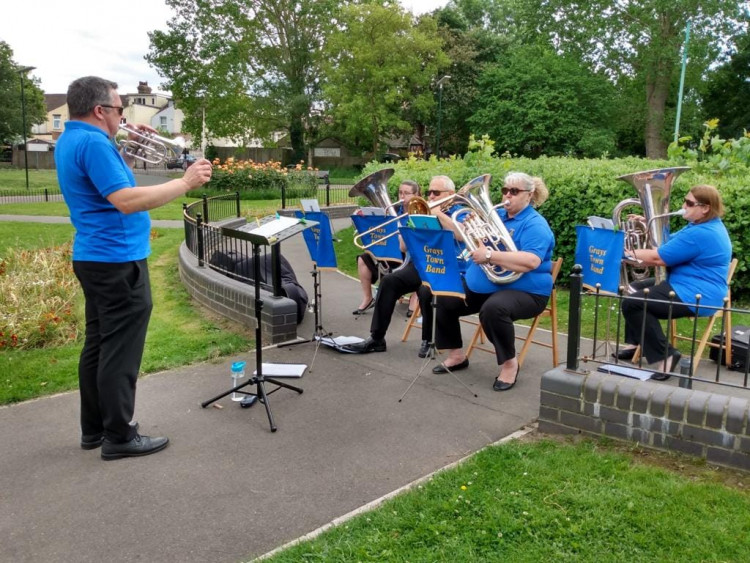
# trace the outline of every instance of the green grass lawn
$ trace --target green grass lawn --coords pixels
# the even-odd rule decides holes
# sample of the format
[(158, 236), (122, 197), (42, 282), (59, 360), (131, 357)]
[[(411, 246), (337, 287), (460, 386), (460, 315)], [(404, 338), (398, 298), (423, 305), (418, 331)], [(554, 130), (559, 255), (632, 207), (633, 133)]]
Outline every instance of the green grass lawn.
[[(353, 561), (394, 562), (545, 562), (568, 561), (600, 563), (625, 562), (747, 561), (750, 553), (750, 475), (734, 471), (713, 469), (684, 457), (645, 451), (646, 465), (637, 449), (603, 440), (575, 444), (543, 439), (539, 441), (516, 441), (483, 450), (455, 468), (440, 473), (410, 491), (311, 540), (292, 547), (270, 559), (274, 562), (349, 562)], [(671, 472), (658, 465), (682, 469)]]
[[(152, 242), (152, 255), (149, 260), (154, 304), (142, 366), (142, 373), (149, 373), (222, 357), (252, 348), (254, 331), (220, 320), (213, 320), (193, 305), (179, 278), (177, 263), (177, 250), (183, 239), (183, 231), (179, 229), (156, 229), (157, 237)], [(70, 345), (51, 349), (19, 350), (4, 350), (0, 355), (0, 405), (77, 388), (77, 363), (82, 341)], [(0, 222), (0, 253), (10, 246), (32, 248), (59, 244), (73, 238), (72, 226), (29, 223)], [(82, 299), (79, 295), (77, 307), (82, 308)]]

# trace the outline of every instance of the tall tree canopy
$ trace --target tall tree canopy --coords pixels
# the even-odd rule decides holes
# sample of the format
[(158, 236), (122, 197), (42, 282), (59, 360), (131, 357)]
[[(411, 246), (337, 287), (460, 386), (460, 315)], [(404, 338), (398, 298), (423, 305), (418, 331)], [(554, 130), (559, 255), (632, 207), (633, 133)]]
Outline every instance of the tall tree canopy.
[(202, 113), (205, 107), (206, 128), (215, 136), (226, 136), (247, 141), (249, 137), (268, 137), (272, 131), (288, 130), (295, 159), (304, 158), (306, 144), (305, 133), (313, 124), (311, 109), (320, 89), (319, 77), (322, 47), (333, 25), (341, 0), (165, 0), (177, 14), (168, 22), (168, 32), (156, 31), (150, 33), (151, 47), (147, 59), (168, 80), (163, 86), (170, 89), (186, 115), (185, 130), (200, 134)]
[(594, 74), (575, 60), (557, 55), (551, 49), (539, 46), (524, 46), (511, 51), (503, 61), (487, 67), (478, 82), (477, 110), (469, 120), (472, 130), (478, 136), (487, 134), (496, 142), (497, 149), (527, 156), (574, 154), (591, 157), (599, 157), (605, 152), (612, 152), (615, 145), (615, 135), (611, 127), (615, 87), (603, 76)]
[[(43, 123), (46, 118), (46, 109), (43, 93), (35, 80), (29, 77), (27, 72), (21, 71), (22, 67), (13, 61), (13, 51), (7, 43), (0, 41), (0, 144), (8, 144), (19, 141), (24, 135), (23, 121), (24, 113), (21, 102), (25, 102), (26, 137), (30, 137), (32, 125)], [(21, 80), (23, 80), (23, 101), (21, 90)]]
[(529, 34), (541, 34), (560, 51), (580, 56), (595, 68), (605, 70), (614, 81), (623, 76), (636, 76), (642, 79), (643, 88), (642, 97), (646, 106), (644, 132), (647, 157), (658, 158), (666, 156), (667, 137), (665, 123), (665, 109), (668, 97), (675, 94), (669, 89), (679, 69), (686, 25), (689, 19), (692, 29), (690, 42), (691, 66), (701, 65), (700, 73), (734, 37), (744, 29), (748, 13), (748, 1), (731, 0), (589, 0), (585, 3), (568, 0), (519, 0), (519, 17), (526, 22), (525, 32)]
[(709, 76), (704, 94), (704, 111), (706, 118), (719, 118), (719, 134), (728, 137), (740, 137), (745, 131), (750, 130), (750, 34), (746, 34), (741, 42), (738, 52), (733, 55), (731, 60), (713, 71)]
[(324, 94), (336, 127), (349, 142), (363, 149), (371, 149), (376, 156), (384, 135), (412, 134), (415, 123), (423, 122), (434, 108), (434, 100), (430, 85), (440, 68), (446, 66), (448, 60), (442, 51), (435, 21), (431, 18), (423, 18), (415, 25), (412, 16), (394, 3), (367, 3), (360, 5), (348, 5), (341, 12), (341, 27), (331, 35), (325, 50), (326, 54)]

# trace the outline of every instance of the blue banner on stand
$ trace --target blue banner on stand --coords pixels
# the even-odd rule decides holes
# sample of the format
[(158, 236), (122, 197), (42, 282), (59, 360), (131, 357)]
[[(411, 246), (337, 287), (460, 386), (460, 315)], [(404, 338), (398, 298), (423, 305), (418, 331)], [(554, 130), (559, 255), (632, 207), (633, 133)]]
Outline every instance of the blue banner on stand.
[[(398, 237), (393, 235), (398, 228), (397, 221), (392, 221), (393, 217), (385, 216), (368, 216), (352, 215), (351, 218), (355, 228), (358, 233), (363, 233), (371, 229), (376, 228), (373, 232), (361, 238), (363, 246), (372, 245), (367, 249), (377, 260), (391, 260), (402, 261), (402, 255), (399, 244)], [(387, 221), (391, 221), (390, 224), (377, 228)], [(387, 235), (392, 235), (386, 240), (384, 240)]]
[(577, 239), (575, 255), (575, 263), (582, 265), (583, 285), (589, 289), (596, 290), (596, 284), (600, 284), (600, 290), (606, 292), (617, 294), (620, 283), (620, 274), (622, 261), (624, 254), (624, 232), (586, 226), (576, 226)]
[(453, 232), (448, 230), (418, 229), (405, 227), (399, 230), (409, 252), (411, 259), (420, 275), (423, 284), (429, 287), (434, 295), (445, 295), (463, 298), (465, 295), (454, 244), (454, 237)]
[(318, 222), (319, 224), (303, 231), (303, 236), (312, 260), (319, 269), (337, 269), (337, 261), (333, 245), (332, 234), (332, 229), (330, 219), (324, 212), (308, 212), (296, 211), (296, 217)]

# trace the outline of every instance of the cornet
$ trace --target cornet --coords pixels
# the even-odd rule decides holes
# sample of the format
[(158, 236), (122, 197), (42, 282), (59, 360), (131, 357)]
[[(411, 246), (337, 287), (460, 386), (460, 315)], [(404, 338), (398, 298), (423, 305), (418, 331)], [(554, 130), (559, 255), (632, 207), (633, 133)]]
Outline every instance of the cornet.
[(139, 130), (127, 124), (120, 124), (119, 129), (131, 135), (135, 135), (137, 139), (131, 139), (127, 138), (120, 141), (119, 144), (122, 154), (150, 164), (160, 164), (170, 156), (170, 150), (173, 155), (185, 148), (185, 139), (178, 137), (174, 139), (170, 139), (151, 133)]

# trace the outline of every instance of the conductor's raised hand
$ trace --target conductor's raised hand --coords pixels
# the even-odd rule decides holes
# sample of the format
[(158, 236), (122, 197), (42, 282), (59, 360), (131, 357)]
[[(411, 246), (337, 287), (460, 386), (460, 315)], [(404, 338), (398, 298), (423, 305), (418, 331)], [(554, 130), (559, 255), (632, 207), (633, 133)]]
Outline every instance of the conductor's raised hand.
[(193, 163), (186, 171), (182, 178), (188, 185), (190, 190), (198, 188), (210, 180), (212, 175), (212, 165), (207, 159), (203, 158)]

